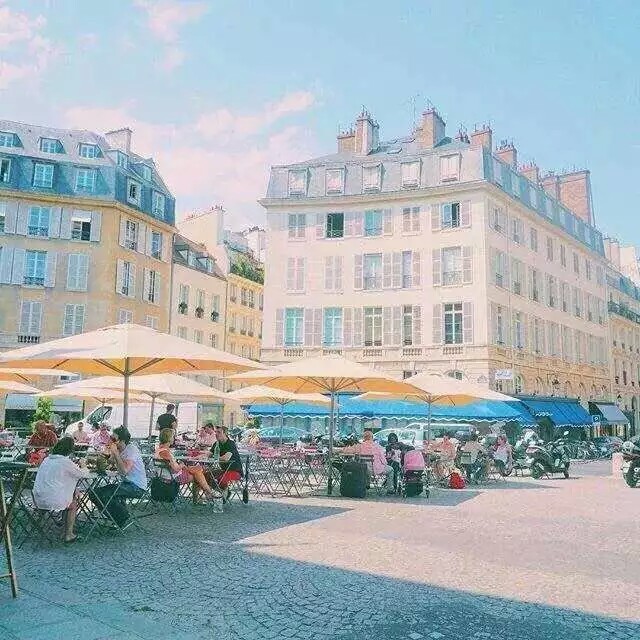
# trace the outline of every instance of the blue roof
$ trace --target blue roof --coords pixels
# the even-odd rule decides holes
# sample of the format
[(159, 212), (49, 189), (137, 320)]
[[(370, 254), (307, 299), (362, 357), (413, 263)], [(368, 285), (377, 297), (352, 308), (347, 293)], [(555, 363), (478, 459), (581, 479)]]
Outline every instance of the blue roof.
[[(433, 406), (432, 411), (432, 418), (442, 421), (481, 421), (490, 422), (514, 420), (524, 424), (535, 424), (535, 421), (525, 409), (518, 410), (519, 402), (479, 401), (463, 406)], [(394, 400), (358, 400), (352, 395), (341, 394), (338, 399), (338, 417), (400, 418), (426, 419), (428, 415), (428, 406), (423, 403)], [(309, 417), (328, 416), (330, 411), (327, 406), (303, 403), (292, 403), (285, 406), (283, 414), (286, 417)], [(255, 416), (281, 416), (281, 406), (272, 404), (255, 404), (245, 407), (248, 413)]]
[(526, 398), (520, 398), (522, 410), (526, 409), (536, 419), (547, 417), (553, 422), (556, 427), (563, 427), (570, 428), (591, 426), (593, 422), (591, 416), (579, 403), (576, 399), (556, 398), (546, 398), (528, 397)]

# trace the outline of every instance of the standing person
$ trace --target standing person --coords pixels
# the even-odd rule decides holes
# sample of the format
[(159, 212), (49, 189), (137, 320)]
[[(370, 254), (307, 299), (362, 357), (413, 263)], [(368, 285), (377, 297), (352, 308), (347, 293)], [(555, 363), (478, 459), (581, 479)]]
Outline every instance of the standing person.
[(157, 419), (156, 428), (159, 431), (165, 428), (170, 428), (176, 431), (178, 426), (176, 417), (173, 412), (175, 411), (175, 404), (167, 404), (165, 413), (161, 414)]
[(76, 465), (69, 457), (74, 450), (75, 442), (72, 437), (67, 436), (59, 440), (38, 468), (33, 489), (34, 502), (38, 508), (50, 511), (65, 511), (65, 526), (64, 539), (65, 543), (71, 543), (77, 540), (74, 530), (77, 511), (77, 503), (75, 497), (75, 490), (79, 479), (89, 477), (89, 472), (86, 468), (84, 459), (80, 461), (80, 466)]
[(131, 435), (126, 427), (122, 426), (113, 430), (113, 434), (108, 448), (109, 454), (119, 473), (124, 479), (120, 484), (109, 484), (95, 489), (92, 496), (102, 505), (108, 505), (106, 510), (121, 529), (128, 524), (130, 519), (130, 514), (124, 503), (124, 498), (136, 498), (141, 496), (147, 488), (147, 478), (144, 463), (139, 450), (135, 444), (131, 443)]
[(42, 420), (40, 420), (35, 423), (35, 431), (29, 439), (28, 442), (28, 447), (45, 448), (53, 447), (58, 442), (58, 438), (52, 428), (54, 426)]
[(228, 428), (225, 426), (215, 426), (215, 432), (217, 443), (210, 449), (213, 456), (219, 458), (220, 470), (213, 473), (219, 486), (223, 491), (223, 501), (227, 501), (229, 494), (228, 485), (232, 482), (241, 480), (243, 472), (242, 463), (235, 441), (228, 437)]
[(90, 435), (84, 430), (84, 425), (81, 420), (78, 424), (77, 429), (72, 435), (73, 439), (76, 444), (90, 444), (91, 439)]

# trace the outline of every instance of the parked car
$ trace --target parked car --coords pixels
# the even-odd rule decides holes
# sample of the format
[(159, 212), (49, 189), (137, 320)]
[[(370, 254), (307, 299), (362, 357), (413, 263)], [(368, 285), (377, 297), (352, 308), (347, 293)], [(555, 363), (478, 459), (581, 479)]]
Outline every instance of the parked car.
[[(409, 423), (405, 428), (398, 429), (390, 428), (383, 429), (377, 432), (374, 436), (374, 440), (384, 447), (387, 445), (388, 437), (391, 432), (395, 433), (401, 443), (419, 449), (424, 448), (424, 442), (427, 438), (427, 427), (426, 423)], [(473, 430), (473, 426), (466, 423), (453, 423), (433, 422), (431, 426), (431, 431), (430, 435), (432, 441), (441, 438), (446, 432), (451, 433), (454, 438), (458, 440), (467, 439)]]
[(259, 437), (261, 443), (274, 444), (279, 444), (282, 432), (282, 443), (290, 444), (294, 444), (301, 438), (308, 435), (306, 431), (292, 427), (282, 427), (282, 431), (280, 427), (266, 427), (258, 430)]

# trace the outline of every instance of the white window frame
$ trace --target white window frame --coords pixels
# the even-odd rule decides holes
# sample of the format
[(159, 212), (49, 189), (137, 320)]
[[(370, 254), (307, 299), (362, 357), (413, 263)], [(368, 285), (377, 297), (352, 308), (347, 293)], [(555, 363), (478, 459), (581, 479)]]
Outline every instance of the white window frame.
[[(91, 240), (91, 231), (92, 219), (91, 214), (74, 214), (71, 218), (71, 240), (78, 241), (87, 242)], [(82, 238), (83, 225), (88, 224), (89, 233), (86, 239)], [(75, 223), (80, 223), (78, 228)]]
[[(383, 310), (382, 306), (368, 306), (363, 308), (363, 345), (366, 347), (381, 347), (383, 344)], [(371, 339), (366, 339), (369, 333)]]
[[(29, 208), (27, 223), (27, 236), (32, 237), (49, 237), (51, 226), (52, 212), (50, 207), (34, 206)], [(37, 225), (31, 224), (32, 216), (37, 211), (38, 222)], [(43, 226), (43, 217), (46, 217), (46, 227)], [(33, 233), (31, 231), (37, 228), (37, 232)]]
[(53, 184), (54, 170), (54, 165), (49, 163), (42, 163), (36, 162), (34, 165), (34, 169), (32, 182), (32, 186), (39, 188), (52, 188)]
[[(59, 153), (59, 149), (60, 141), (56, 139), (48, 138), (41, 138), (39, 147), (41, 152), (46, 153), (51, 153), (55, 154)], [(53, 149), (47, 148), (53, 145)]]
[[(62, 335), (65, 336), (77, 335), (83, 332), (86, 312), (85, 304), (70, 304), (65, 304), (63, 319)], [(70, 320), (70, 326), (69, 328), (68, 320)]]
[(401, 162), (401, 184), (403, 188), (416, 188), (420, 186), (421, 161), (419, 159), (411, 161)]
[[(142, 191), (142, 184), (139, 182), (128, 177), (127, 182), (127, 202), (135, 205), (139, 207), (141, 203)], [(137, 195), (134, 197), (131, 196), (131, 187), (135, 186)]]
[(95, 192), (96, 178), (97, 172), (95, 168), (89, 168), (84, 167), (76, 169), (76, 181), (75, 188), (76, 192), (91, 193)]
[[(6, 184), (10, 182), (11, 176), (11, 168), (12, 164), (11, 162), (11, 158), (7, 158), (3, 157), (4, 158), (0, 158), (0, 183)], [(3, 165), (5, 167), (4, 172), (2, 169)]]
[[(463, 282), (463, 250), (461, 246), (453, 246), (449, 247), (442, 247), (441, 252), (442, 278), (442, 286), (450, 286), (461, 285)], [(444, 259), (446, 255), (447, 260)]]
[(145, 301), (154, 304), (158, 304), (159, 294), (159, 286), (158, 281), (159, 275), (157, 271), (152, 269), (147, 270), (148, 276), (148, 289), (144, 293), (144, 297)]
[(118, 324), (129, 324), (133, 323), (133, 311), (126, 309), (119, 309), (118, 316)]
[(0, 131), (0, 147), (11, 148), (16, 147), (15, 142), (16, 136), (13, 132), (8, 132)]
[(150, 328), (157, 330), (158, 326), (158, 317), (153, 315), (146, 315), (145, 318), (145, 325)]
[[(47, 251), (30, 250), (26, 250), (24, 260), (23, 283), (26, 286), (33, 286), (40, 287), (44, 286), (46, 280), (47, 264)], [(28, 273), (28, 267), (30, 267), (30, 261), (33, 265), (33, 269), (31, 273)]]
[(308, 169), (304, 168), (305, 169), (290, 169), (288, 173), (288, 196), (301, 196), (307, 194), (308, 182)]
[[(363, 290), (381, 290), (383, 283), (383, 253), (370, 253), (363, 255), (362, 263), (363, 285)], [(372, 270), (370, 275), (367, 275), (367, 264), (369, 264), (369, 270), (373, 264), (377, 267)], [(367, 281), (372, 281), (372, 286), (368, 286), (369, 282)]]
[(6, 223), (6, 212), (7, 206), (5, 202), (0, 202), (0, 223), (1, 221), (0, 230), (0, 234), (1, 234), (5, 233)]
[(153, 172), (151, 168), (147, 165), (143, 164), (141, 168), (141, 174), (144, 180), (148, 181), (152, 181), (153, 176)]
[(137, 252), (140, 240), (139, 236), (140, 228), (139, 223), (135, 221), (127, 219), (125, 223), (125, 228), (124, 247)]
[(460, 154), (456, 154), (452, 155), (440, 156), (440, 181), (444, 183), (458, 181), (460, 176), (460, 162), (461, 158)]
[(325, 194), (329, 195), (344, 194), (344, 188), (345, 168), (328, 168), (325, 172)]
[(414, 206), (412, 207), (404, 207), (402, 210), (402, 234), (412, 234), (419, 233), (421, 229), (421, 206)]
[(128, 169), (129, 160), (128, 155), (120, 151), (116, 151), (116, 162), (117, 166), (124, 169)]
[(381, 171), (382, 165), (378, 163), (371, 165), (363, 165), (362, 170), (362, 190), (365, 192), (381, 191)]
[(166, 207), (166, 200), (165, 195), (161, 193), (153, 190), (152, 203), (152, 214), (157, 217), (164, 219), (165, 215)]
[[(284, 310), (284, 320), (283, 341), (284, 347), (298, 347), (304, 345), (304, 309), (299, 307), (289, 307)], [(291, 323), (291, 332), (288, 331), (288, 324)], [(287, 340), (287, 338), (293, 336), (293, 340)]]
[[(152, 230), (151, 232), (150, 255), (154, 258), (160, 260), (162, 259), (163, 245), (163, 234), (160, 232)], [(155, 242), (157, 238), (159, 242)], [(154, 244), (158, 246), (154, 247)]]
[(97, 145), (90, 143), (79, 143), (78, 152), (78, 156), (88, 159), (94, 159), (99, 157), (99, 148)]
[(290, 240), (301, 240), (305, 239), (306, 231), (306, 214), (302, 213), (290, 213), (287, 218), (288, 238)]

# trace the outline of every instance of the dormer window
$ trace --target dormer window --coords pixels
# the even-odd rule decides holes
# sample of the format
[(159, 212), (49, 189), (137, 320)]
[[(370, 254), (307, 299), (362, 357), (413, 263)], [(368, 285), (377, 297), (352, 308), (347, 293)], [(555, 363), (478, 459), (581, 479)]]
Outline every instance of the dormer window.
[(363, 166), (363, 191), (379, 191), (381, 188), (381, 165), (379, 164), (373, 165)]
[(0, 132), (0, 147), (13, 147), (17, 146), (17, 136), (12, 132)]
[(150, 167), (146, 165), (142, 165), (141, 170), (141, 174), (144, 180), (149, 181), (153, 180), (152, 179), (152, 171)]
[(126, 169), (128, 168), (128, 157), (127, 155), (123, 153), (118, 151), (116, 155), (116, 158), (117, 166), (121, 168)]
[(454, 155), (440, 157), (440, 170), (441, 182), (451, 182), (459, 180), (460, 164), (460, 157), (459, 153)]
[(162, 193), (154, 192), (153, 194), (152, 213), (155, 216), (164, 219), (165, 215), (165, 197)]
[(60, 141), (56, 139), (46, 138), (40, 138), (40, 151), (46, 153), (63, 153), (63, 149), (62, 145)]
[(415, 161), (401, 163), (401, 174), (402, 186), (406, 188), (413, 188), (419, 186), (420, 178), (420, 160)]
[(79, 143), (79, 156), (85, 158), (89, 159), (93, 159), (99, 157), (99, 147), (93, 144)]
[(297, 169), (295, 170), (290, 170), (288, 176), (288, 191), (289, 195), (306, 195), (307, 187), (307, 169)]
[(327, 195), (344, 193), (344, 169), (340, 168), (336, 169), (326, 169), (326, 193)]
[(129, 179), (127, 182), (127, 201), (140, 207), (141, 199), (141, 184), (133, 180)]

